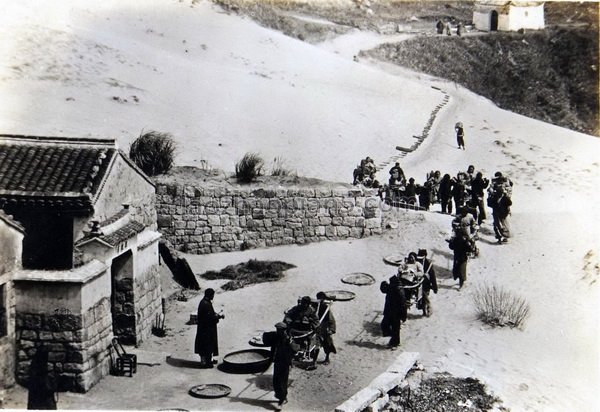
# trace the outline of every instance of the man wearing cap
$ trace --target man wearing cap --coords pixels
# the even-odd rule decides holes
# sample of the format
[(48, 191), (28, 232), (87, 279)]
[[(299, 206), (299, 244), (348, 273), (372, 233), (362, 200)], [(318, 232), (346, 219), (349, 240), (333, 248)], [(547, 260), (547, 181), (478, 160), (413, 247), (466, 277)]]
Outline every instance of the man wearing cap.
[(303, 296), (300, 301), (299, 304), (287, 311), (283, 322), (289, 327), (303, 331), (308, 331), (316, 329), (319, 325), (319, 320), (314, 309), (311, 305), (312, 299), (308, 296)]
[[(315, 310), (311, 305), (312, 299), (308, 296), (303, 296), (300, 300), (299, 304), (295, 306), (285, 313), (284, 322), (288, 327), (288, 328), (296, 331), (305, 332), (306, 342), (307, 347), (309, 347), (313, 344), (318, 347), (318, 339), (316, 333), (320, 323)], [(308, 370), (312, 370), (316, 369), (316, 364), (318, 351), (314, 353), (312, 351), (310, 354), (312, 362), (305, 368)], [(316, 332), (313, 334), (310, 332)]]
[(291, 342), (291, 339), (287, 332), (287, 324), (283, 322), (279, 322), (275, 326), (277, 330), (277, 335), (274, 347), (273, 348), (273, 386), (275, 398), (278, 398), (278, 409), (281, 409), (284, 404), (287, 403), (288, 385), (290, 369), (292, 366), (292, 362), (294, 354)]
[(218, 356), (218, 345), (217, 324), (219, 320), (224, 318), (224, 315), (215, 313), (212, 303), (215, 295), (214, 289), (209, 288), (205, 290), (204, 298), (200, 302), (198, 306), (197, 317), (197, 329), (195, 341), (195, 353), (199, 354), (201, 358), (201, 367), (206, 368), (213, 368), (213, 364), (212, 355)]

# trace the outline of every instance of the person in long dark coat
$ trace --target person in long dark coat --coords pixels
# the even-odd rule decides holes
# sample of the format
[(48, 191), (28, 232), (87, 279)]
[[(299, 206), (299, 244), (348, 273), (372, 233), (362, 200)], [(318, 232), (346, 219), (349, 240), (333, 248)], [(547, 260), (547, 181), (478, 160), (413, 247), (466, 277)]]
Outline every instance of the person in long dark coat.
[(323, 348), (325, 354), (325, 358), (323, 362), (324, 366), (330, 364), (330, 353), (337, 353), (337, 352), (332, 335), (336, 333), (336, 321), (331, 309), (331, 302), (327, 300), (327, 295), (323, 292), (318, 292), (316, 296), (320, 302), (317, 314), (320, 321), (319, 336), (320, 343)]
[(197, 317), (197, 329), (195, 341), (195, 353), (199, 354), (201, 358), (201, 366), (205, 368), (213, 368), (213, 363), (212, 356), (218, 356), (218, 343), (217, 324), (219, 320), (224, 318), (224, 315), (215, 313), (212, 303), (215, 293), (213, 289), (209, 288), (205, 290), (204, 298), (200, 302), (198, 306)]
[(466, 187), (463, 181), (459, 178), (453, 180), (452, 197), (453, 197), (456, 210), (458, 212), (461, 207), (464, 206), (466, 199)]
[(27, 409), (40, 410), (57, 410), (57, 404), (55, 395), (57, 387), (55, 378), (48, 372), (48, 350), (40, 346), (37, 350), (32, 360), (29, 371)]
[(408, 204), (413, 205), (417, 203), (417, 196), (416, 198), (417, 193), (417, 189), (414, 178), (411, 177), (408, 182), (408, 183), (405, 188), (404, 196), (405, 198), (405, 202)]
[(453, 237), (449, 241), (449, 247), (454, 253), (453, 267), (452, 272), (454, 280), (459, 280), (459, 288), (462, 289), (467, 278), (467, 270), (468, 254), (471, 250), (471, 244), (468, 237), (460, 231), (457, 231)]
[(395, 349), (400, 345), (400, 336), (401, 322), (406, 321), (407, 317), (407, 313), (406, 300), (404, 292), (400, 285), (399, 277), (393, 275), (388, 282), (383, 282), (380, 287), (382, 292), (386, 295), (383, 313), (383, 317), (381, 327), (384, 336), (390, 336), (390, 340), (388, 344), (388, 348)]
[(278, 404), (279, 410), (287, 401), (289, 375), (292, 362), (295, 351), (294, 350), (292, 341), (287, 332), (287, 324), (283, 322), (280, 322), (275, 325), (277, 329), (277, 334), (274, 347), (273, 348), (273, 368), (273, 387), (275, 394), (275, 398), (278, 399)]
[(507, 242), (510, 235), (510, 229), (508, 219), (510, 212), (510, 206), (512, 205), (512, 201), (509, 196), (506, 195), (505, 190), (501, 185), (497, 189), (497, 193), (490, 201), (492, 205), (493, 215), (493, 226), (496, 238), (499, 243)]
[(436, 27), (436, 30), (437, 34), (443, 34), (445, 26), (442, 20), (438, 20), (435, 27)]
[(447, 214), (452, 214), (452, 200), (451, 202), (453, 186), (454, 184), (449, 174), (445, 174), (440, 182), (439, 189), (439, 194), (441, 206), (441, 210), (443, 214), (449, 213)]

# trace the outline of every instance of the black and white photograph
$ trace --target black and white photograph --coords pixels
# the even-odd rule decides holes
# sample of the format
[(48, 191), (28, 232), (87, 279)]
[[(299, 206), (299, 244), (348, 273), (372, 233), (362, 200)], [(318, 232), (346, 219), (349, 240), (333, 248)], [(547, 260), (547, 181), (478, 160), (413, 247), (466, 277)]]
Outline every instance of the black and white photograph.
[(600, 411), (600, 217), (599, 31), (599, 1), (277, 0), (0, 0), (0, 409), (17, 410), (441, 412)]

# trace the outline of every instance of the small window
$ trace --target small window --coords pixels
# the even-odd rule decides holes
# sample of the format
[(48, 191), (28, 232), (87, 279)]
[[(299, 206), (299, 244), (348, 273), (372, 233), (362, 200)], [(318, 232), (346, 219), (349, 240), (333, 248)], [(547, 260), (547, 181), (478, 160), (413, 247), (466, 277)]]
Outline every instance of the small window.
[(5, 283), (0, 286), (0, 337), (3, 337), (7, 335), (7, 306), (5, 288)]
[(528, 11), (525, 11), (524, 14), (525, 17), (528, 17)]

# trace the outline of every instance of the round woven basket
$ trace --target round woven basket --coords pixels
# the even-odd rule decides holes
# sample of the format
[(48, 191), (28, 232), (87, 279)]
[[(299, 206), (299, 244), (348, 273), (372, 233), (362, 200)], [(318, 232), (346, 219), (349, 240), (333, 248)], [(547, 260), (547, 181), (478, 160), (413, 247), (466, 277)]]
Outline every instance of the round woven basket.
[(255, 373), (265, 371), (270, 366), (271, 360), (271, 354), (270, 350), (252, 348), (254, 349), (248, 349), (232, 352), (224, 356), (222, 364), (223, 371), (231, 373)]

